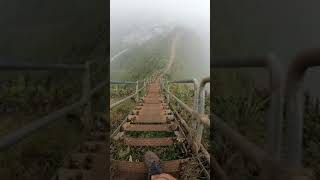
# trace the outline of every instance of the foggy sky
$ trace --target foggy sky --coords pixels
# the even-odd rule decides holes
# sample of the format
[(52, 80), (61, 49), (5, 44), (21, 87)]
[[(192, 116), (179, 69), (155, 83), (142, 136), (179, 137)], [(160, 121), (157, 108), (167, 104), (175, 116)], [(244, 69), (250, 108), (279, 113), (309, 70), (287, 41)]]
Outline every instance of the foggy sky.
[(154, 21), (161, 20), (165, 20), (187, 24), (197, 23), (194, 21), (200, 19), (209, 20), (210, 10), (210, 0), (148, 0), (111, 0), (110, 5), (110, 15), (111, 21), (121, 19), (123, 20), (123, 18), (128, 20), (133, 19), (139, 20), (148, 19), (153, 19)]
[[(184, 28), (186, 32), (192, 32), (193, 34), (188, 34), (185, 38), (191, 39), (188, 41), (188, 48), (184, 51), (191, 51), (195, 49), (201, 49), (201, 51), (193, 51), (193, 57), (189, 56), (183, 60), (185, 64), (191, 65), (194, 63), (202, 64), (204, 68), (194, 69), (194, 71), (204, 72), (209, 76), (210, 52), (210, 0), (111, 0), (110, 5), (110, 33), (111, 55), (116, 54), (129, 47), (121, 46), (121, 38), (133, 32), (139, 32), (144, 31), (143, 28), (154, 25), (176, 27), (180, 27)], [(193, 35), (197, 38), (195, 40), (191, 40)]]
[(145, 24), (154, 23), (168, 23), (178, 25), (182, 25), (187, 27), (192, 28), (197, 32), (208, 37), (209, 37), (210, 15), (210, 0), (142, 0), (111, 0), (110, 5), (110, 18), (111, 38), (125, 29), (133, 28), (141, 26)]

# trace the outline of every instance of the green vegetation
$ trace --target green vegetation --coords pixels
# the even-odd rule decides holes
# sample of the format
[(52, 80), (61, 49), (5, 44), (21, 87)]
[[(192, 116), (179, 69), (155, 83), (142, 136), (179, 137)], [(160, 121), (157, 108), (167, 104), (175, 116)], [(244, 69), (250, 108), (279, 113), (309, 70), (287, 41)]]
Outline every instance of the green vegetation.
[[(264, 149), (266, 141), (265, 133), (266, 131), (265, 124), (266, 115), (270, 100), (268, 90), (264, 89), (258, 88), (241, 72), (233, 72), (235, 79), (232, 74), (227, 75), (228, 72), (218, 72), (216, 78), (216, 84), (214, 92), (214, 112), (219, 116), (230, 126), (242, 134), (252, 142)], [(223, 168), (232, 179), (239, 179), (240, 177), (243, 179), (254, 178), (258, 174), (259, 170), (254, 164), (242, 156), (241, 152), (237, 149), (226, 139), (218, 134), (215, 134), (214, 140), (212, 146), (214, 148), (215, 156)], [(314, 170), (316, 177), (319, 177), (320, 173), (319, 158), (320, 137), (317, 132), (319, 131), (319, 122), (320, 117), (319, 110), (319, 100), (313, 99), (308, 95), (306, 94), (305, 110), (304, 131), (303, 139), (304, 143), (304, 164), (305, 166)], [(286, 123), (284, 123), (283, 131), (286, 132)], [(233, 90), (228, 92), (224, 91), (224, 89)], [(228, 88), (232, 85), (232, 89)]]
[(135, 47), (131, 49), (126, 53), (122, 55), (113, 61), (110, 68), (111, 79), (116, 80), (131, 80), (136, 81), (152, 75), (155, 71), (164, 68), (167, 62), (169, 54), (169, 51), (171, 36), (164, 38), (156, 37), (152, 40), (151, 40), (140, 46)]
[[(146, 44), (132, 48), (130, 51), (116, 59), (111, 63), (110, 72), (110, 79), (115, 80), (124, 80), (135, 81), (143, 79), (150, 76), (155, 72), (165, 67), (167, 61), (168, 53), (169, 53), (168, 49), (170, 41), (170, 36), (164, 38), (156, 37), (152, 40), (148, 41)], [(111, 133), (115, 130), (134, 107), (136, 103), (132, 100), (129, 100), (111, 110), (111, 123), (110, 121)], [(130, 95), (135, 92), (135, 85), (112, 85), (110, 90), (111, 104)], [(144, 92), (140, 93), (140, 96), (142, 96), (146, 93)], [(143, 83), (139, 83), (139, 87), (142, 87)]]
[(185, 157), (181, 150), (182, 149), (181, 145), (177, 144), (174, 144), (170, 146), (166, 147), (131, 147), (123, 145), (118, 143), (114, 143), (111, 147), (111, 151), (116, 149), (116, 151), (113, 151), (113, 159), (120, 160), (129, 160), (130, 156), (132, 157), (132, 161), (136, 161), (143, 162), (144, 158), (143, 157), (146, 151), (151, 151), (159, 155), (160, 159), (167, 161), (172, 160), (180, 159)]

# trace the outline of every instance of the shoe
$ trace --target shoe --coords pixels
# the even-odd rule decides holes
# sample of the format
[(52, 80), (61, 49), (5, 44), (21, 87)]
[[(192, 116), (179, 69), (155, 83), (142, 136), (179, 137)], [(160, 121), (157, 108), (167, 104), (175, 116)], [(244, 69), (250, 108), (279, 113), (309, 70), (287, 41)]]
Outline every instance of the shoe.
[(158, 156), (154, 153), (150, 151), (149, 151), (145, 153), (144, 158), (145, 165), (147, 166), (148, 170), (150, 176), (160, 174), (162, 173), (162, 169), (160, 165), (160, 160)]

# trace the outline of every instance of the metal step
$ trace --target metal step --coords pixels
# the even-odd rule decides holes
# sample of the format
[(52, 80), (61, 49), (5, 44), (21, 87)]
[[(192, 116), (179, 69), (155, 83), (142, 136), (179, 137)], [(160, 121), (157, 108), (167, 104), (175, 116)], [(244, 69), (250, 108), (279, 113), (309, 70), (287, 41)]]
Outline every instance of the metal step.
[(123, 130), (126, 131), (141, 131), (139, 132), (144, 131), (168, 131), (166, 132), (172, 131), (169, 126), (168, 124), (135, 124), (125, 123), (123, 126)]
[[(148, 173), (147, 167), (146, 167), (144, 162), (132, 162), (120, 160), (111, 160), (111, 166), (116, 170), (120, 172), (140, 173)], [(163, 169), (163, 172), (168, 173), (180, 172), (181, 171), (183, 166), (187, 165), (187, 163), (191, 160), (187, 158), (188, 159), (181, 159), (169, 161), (163, 161), (162, 160), (161, 165)]]
[(172, 137), (160, 138), (133, 138), (128, 137), (124, 138), (124, 143), (125, 145), (134, 146), (147, 146), (152, 147), (165, 146), (169, 146), (173, 144), (173, 139)]

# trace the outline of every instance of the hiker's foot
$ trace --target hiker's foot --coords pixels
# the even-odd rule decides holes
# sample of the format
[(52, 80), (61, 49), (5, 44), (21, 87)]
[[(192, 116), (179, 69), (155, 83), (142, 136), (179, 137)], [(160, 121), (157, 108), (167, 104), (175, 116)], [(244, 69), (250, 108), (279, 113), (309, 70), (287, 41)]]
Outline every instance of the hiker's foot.
[(158, 156), (154, 153), (150, 151), (149, 151), (145, 153), (144, 157), (144, 161), (149, 171), (150, 176), (151, 175), (155, 175), (160, 174), (162, 173), (162, 169), (160, 165), (160, 160)]

